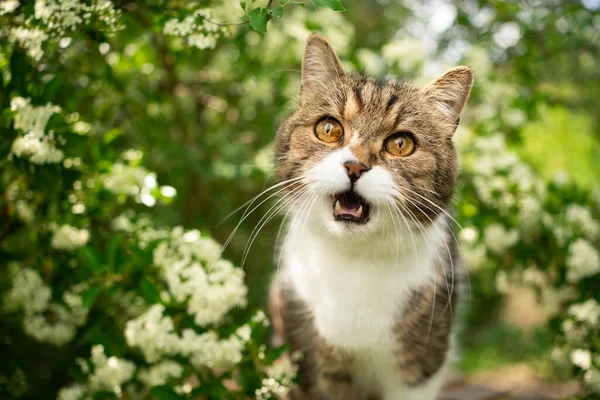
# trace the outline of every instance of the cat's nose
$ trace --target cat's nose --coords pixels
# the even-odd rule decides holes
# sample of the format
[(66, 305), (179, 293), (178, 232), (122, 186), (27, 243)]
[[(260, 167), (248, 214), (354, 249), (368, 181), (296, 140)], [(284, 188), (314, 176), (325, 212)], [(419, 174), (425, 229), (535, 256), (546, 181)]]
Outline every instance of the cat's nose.
[(345, 168), (347, 174), (350, 178), (351, 182), (353, 182), (359, 179), (362, 174), (370, 169), (370, 167), (363, 163), (354, 162), (350, 161), (343, 164)]

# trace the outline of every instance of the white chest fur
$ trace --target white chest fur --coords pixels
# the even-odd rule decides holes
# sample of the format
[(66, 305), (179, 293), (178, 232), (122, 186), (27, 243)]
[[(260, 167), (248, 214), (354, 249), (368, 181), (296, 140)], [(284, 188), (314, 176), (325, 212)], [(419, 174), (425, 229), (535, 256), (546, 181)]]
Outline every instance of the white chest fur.
[(307, 230), (292, 230), (284, 248), (285, 265), (292, 284), (302, 299), (312, 307), (318, 332), (331, 344), (348, 349), (389, 349), (393, 344), (392, 327), (404, 309), (412, 291), (427, 283), (431, 283), (435, 273), (433, 269), (433, 255), (426, 244), (416, 254), (400, 249), (398, 253), (391, 251), (381, 255), (370, 245), (338, 247), (310, 234)]
[[(285, 272), (301, 299), (312, 307), (318, 333), (330, 344), (348, 350), (355, 355), (358, 362), (356, 372), (360, 377), (359, 383), (367, 390), (376, 388), (384, 393), (384, 399), (410, 398), (400, 394), (406, 390), (396, 377), (393, 353), (396, 348), (392, 328), (407, 306), (411, 292), (435, 280), (434, 262), (438, 256), (436, 248), (443, 244), (442, 231), (436, 223), (430, 229), (428, 240), (416, 238), (414, 243), (406, 243), (406, 250), (379, 252), (376, 244), (339, 247), (308, 230), (291, 228), (284, 250)], [(416, 252), (407, 250), (413, 249), (416, 243)]]

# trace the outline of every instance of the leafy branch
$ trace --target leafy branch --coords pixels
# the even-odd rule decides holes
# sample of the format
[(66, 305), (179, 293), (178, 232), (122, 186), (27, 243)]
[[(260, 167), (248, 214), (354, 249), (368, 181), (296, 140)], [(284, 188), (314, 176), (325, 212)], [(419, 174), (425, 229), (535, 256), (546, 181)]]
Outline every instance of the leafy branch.
[[(249, 24), (254, 31), (261, 33), (267, 33), (267, 25), (270, 20), (282, 18), (284, 12), (284, 8), (289, 4), (295, 4), (305, 6), (305, 2), (294, 0), (289, 0), (284, 2), (279, 6), (263, 8), (264, 7), (258, 7), (253, 9), (248, 13), (246, 13), (246, 4), (245, 0), (241, 0), (240, 5), (245, 13), (241, 18), (241, 22), (217, 22), (205, 17), (201, 15), (199, 17), (203, 20), (211, 24), (222, 27), (231, 26), (237, 26)], [(318, 7), (331, 9), (335, 11), (346, 11), (339, 0), (311, 0), (314, 5)]]

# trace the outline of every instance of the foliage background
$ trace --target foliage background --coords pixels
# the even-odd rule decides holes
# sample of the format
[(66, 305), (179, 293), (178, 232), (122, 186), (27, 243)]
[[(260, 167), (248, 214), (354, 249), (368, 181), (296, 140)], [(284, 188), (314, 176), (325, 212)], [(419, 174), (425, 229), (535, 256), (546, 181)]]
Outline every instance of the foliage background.
[[(541, 376), (579, 377), (589, 394), (600, 392), (600, 284), (599, 280), (600, 198), (597, 162), (600, 156), (600, 14), (597, 0), (509, 1), (431, 1), (346, 0), (344, 13), (299, 2), (187, 2), (156, 0), (142, 2), (70, 1), (61, 9), (52, 1), (0, 2), (0, 93), (1, 115), (0, 286), (5, 295), (1, 332), (0, 391), (10, 397), (44, 398), (73, 381), (89, 382), (90, 377), (76, 368), (76, 357), (88, 358), (93, 345), (102, 344), (108, 355), (132, 360), (139, 369), (151, 365), (124, 337), (125, 324), (156, 302), (164, 305), (180, 331), (189, 326), (199, 332), (214, 328), (224, 337), (249, 320), (250, 310), (265, 306), (265, 289), (275, 266), (273, 250), (281, 219), (274, 219), (253, 236), (274, 199), (264, 202), (238, 225), (242, 212), (228, 218), (231, 212), (272, 184), (271, 144), (277, 125), (293, 105), (299, 86), (301, 56), (305, 39), (312, 30), (323, 33), (332, 43), (348, 68), (379, 76), (391, 75), (423, 85), (452, 65), (472, 65), (477, 81), (456, 139), (464, 169), (454, 208), (463, 227), (460, 237), (471, 274), (470, 298), (464, 338), (465, 356), (460, 368), (469, 373), (507, 362), (530, 361)], [(195, 325), (173, 296), (164, 276), (150, 265), (158, 263), (151, 250), (161, 241), (172, 243), (193, 228), (223, 244), (238, 229), (222, 255), (244, 269), (248, 300), (233, 303), (225, 321), (208, 326)], [(25, 306), (10, 305), (16, 277), (25, 267), (37, 272), (60, 305), (65, 291), (82, 281), (89, 284), (80, 294), (87, 319), (79, 325), (69, 345), (55, 346), (22, 334)], [(169, 356), (187, 369), (180, 379), (169, 379), (161, 388), (144, 391), (143, 385), (116, 380), (125, 389), (97, 391), (96, 396), (184, 396), (175, 389), (194, 379), (210, 383), (193, 390), (213, 398), (251, 394), (262, 385), (263, 368), (279, 355), (275, 352), (259, 367), (256, 349), (246, 342), (242, 364), (248, 380), (219, 372), (198, 378), (197, 368), (179, 354)], [(50, 117), (44, 132), (54, 131), (53, 145), (65, 153), (60, 161), (41, 165), (15, 152), (14, 141), (25, 134), (15, 121), (20, 109), (11, 103), (17, 95), (40, 107), (50, 102), (61, 109)], [(542, 317), (532, 329), (509, 325), (504, 317), (507, 299), (516, 285), (533, 287)], [(89, 237), (79, 242), (67, 233), (67, 248), (51, 244), (60, 225), (85, 229)], [(95, 6), (91, 19), (67, 19), (78, 12), (75, 4)], [(125, 213), (137, 229), (115, 229), (114, 219)], [(253, 324), (255, 346), (266, 343), (268, 335)], [(227, 396), (227, 379), (234, 377), (242, 389)], [(154, 244), (144, 250), (140, 232), (151, 232)], [(183, 226), (183, 232), (158, 233), (153, 227)], [(58, 317), (46, 309), (44, 322), (52, 326)], [(131, 304), (117, 305), (119, 297), (132, 296)], [(124, 310), (132, 312), (125, 319), (114, 317)], [(322, 2), (338, 9), (337, 1)], [(140, 311), (132, 311), (137, 297)], [(48, 35), (40, 42), (39, 31)]]

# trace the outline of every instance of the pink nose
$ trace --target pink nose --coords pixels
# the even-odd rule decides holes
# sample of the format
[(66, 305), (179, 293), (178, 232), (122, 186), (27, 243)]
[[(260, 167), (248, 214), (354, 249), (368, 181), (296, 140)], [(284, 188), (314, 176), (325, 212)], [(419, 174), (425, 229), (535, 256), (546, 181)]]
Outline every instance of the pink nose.
[(352, 181), (358, 180), (362, 174), (370, 169), (371, 168), (362, 163), (352, 162), (345, 162), (344, 166), (348, 175)]

